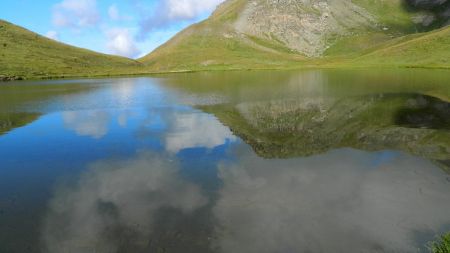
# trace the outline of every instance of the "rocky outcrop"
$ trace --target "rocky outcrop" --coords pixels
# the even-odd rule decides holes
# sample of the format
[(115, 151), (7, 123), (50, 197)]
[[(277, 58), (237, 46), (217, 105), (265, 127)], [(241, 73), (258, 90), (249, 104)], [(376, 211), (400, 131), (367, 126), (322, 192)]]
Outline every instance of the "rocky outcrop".
[(240, 33), (278, 42), (291, 49), (310, 57), (316, 57), (322, 55), (329, 46), (331, 41), (338, 36), (346, 36), (351, 34), (358, 30), (377, 29), (377, 21), (376, 17), (363, 8), (357, 5), (350, 0), (253, 0), (248, 2), (235, 23), (235, 29)]

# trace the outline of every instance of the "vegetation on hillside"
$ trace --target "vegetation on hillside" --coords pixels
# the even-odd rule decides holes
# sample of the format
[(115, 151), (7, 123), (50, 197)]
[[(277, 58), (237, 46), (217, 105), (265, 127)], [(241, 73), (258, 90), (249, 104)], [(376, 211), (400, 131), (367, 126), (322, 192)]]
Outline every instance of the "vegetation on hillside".
[(57, 42), (2, 20), (0, 20), (0, 79), (41, 78), (76, 76), (87, 76), (110, 75), (133, 73), (139, 71), (140, 63), (136, 61), (126, 58), (98, 53), (84, 49), (78, 48)]
[(148, 71), (154, 72), (204, 70), (257, 69), (276, 69), (318, 67), (370, 67), (374, 66), (385, 67), (421, 67), (450, 68), (450, 42), (450, 27), (423, 33), (418, 32), (426, 29), (419, 24), (411, 22), (415, 13), (411, 13), (405, 10), (400, 0), (385, 0), (381, 1), (353, 0), (354, 3), (371, 13), (378, 21), (377, 27), (373, 28), (362, 27), (349, 34), (344, 34), (340, 36), (333, 35), (327, 39), (329, 45), (322, 57), (307, 57), (287, 46), (276, 38), (270, 35), (259, 37), (236, 33), (234, 24), (245, 8), (246, 1), (238, 0), (226, 1), (209, 19), (192, 26), (177, 34), (174, 38), (151, 53), (138, 60), (145, 64)]
[(440, 68), (450, 68), (450, 26), (441, 29), (421, 34), (410, 35), (394, 39), (385, 43), (376, 49), (352, 60), (351, 62), (355, 64), (362, 64), (366, 66), (372, 66), (374, 65), (383, 66), (387, 65), (405, 67), (417, 67)]
[[(301, 19), (294, 19), (299, 29), (308, 29), (306, 41), (312, 39), (311, 45), (327, 46), (319, 57), (310, 57), (292, 47), (293, 35), (290, 35), (294, 23), (284, 26), (281, 17), (277, 22), (275, 28), (268, 23), (256, 28), (257, 32), (250, 34), (238, 29), (236, 23), (245, 21), (247, 16), (261, 18), (246, 0), (227, 0), (207, 20), (190, 26), (148, 55), (136, 60), (98, 53), (60, 43), (4, 21), (0, 20), (0, 80), (12, 80), (16, 79), (103, 76), (211, 70), (322, 68), (361, 67), (405, 67), (450, 69), (450, 26), (427, 32), (423, 24), (411, 21), (421, 12), (408, 12), (402, 4), (402, 0), (349, 0), (345, 2), (330, 2), (331, 13), (324, 12), (327, 8), (296, 6), (299, 17), (305, 14), (312, 14), (315, 22), (304, 28)], [(280, 7), (276, 12), (290, 11), (290, 2), (269, 2), (261, 2), (260, 9), (265, 4), (274, 4)], [(350, 5), (355, 17), (343, 15), (349, 11), (343, 7)], [(258, 33), (262, 28), (268, 30), (262, 35)], [(278, 27), (282, 30), (269, 32)], [(336, 32), (329, 28), (336, 26)], [(325, 21), (331, 16), (333, 21)], [(284, 36), (291, 37), (284, 40)], [(268, 13), (273, 14), (269, 8)], [(323, 34), (320, 29), (325, 29)]]

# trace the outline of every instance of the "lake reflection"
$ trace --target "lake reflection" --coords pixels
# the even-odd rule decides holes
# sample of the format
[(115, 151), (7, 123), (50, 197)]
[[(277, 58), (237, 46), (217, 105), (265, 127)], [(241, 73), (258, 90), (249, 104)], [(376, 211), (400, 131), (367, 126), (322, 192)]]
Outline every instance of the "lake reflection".
[(450, 156), (449, 73), (444, 71), (374, 71), (324, 71), (203, 73), (141, 78), (7, 83), (0, 88), (0, 252), (73, 252), (77, 253), (158, 252), (426, 252), (426, 244), (438, 234), (450, 231), (450, 177), (448, 173)]

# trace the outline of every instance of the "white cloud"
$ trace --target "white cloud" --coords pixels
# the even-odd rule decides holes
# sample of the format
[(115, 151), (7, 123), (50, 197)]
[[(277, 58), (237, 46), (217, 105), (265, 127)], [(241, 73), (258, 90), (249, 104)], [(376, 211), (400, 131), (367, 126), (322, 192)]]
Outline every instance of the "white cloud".
[(219, 4), (225, 0), (167, 0), (164, 1), (165, 7), (168, 12), (167, 12), (169, 19), (192, 19), (206, 12), (212, 11)]
[(142, 19), (140, 23), (140, 37), (144, 38), (146, 34), (155, 29), (166, 27), (171, 25), (175, 22), (194, 20), (200, 16), (208, 13), (214, 10), (220, 3), (224, 2), (224, 0), (159, 0), (156, 6), (156, 11), (143, 15)]
[(96, 0), (64, 0), (53, 7), (53, 24), (58, 27), (62, 27), (81, 28), (91, 26), (95, 26), (100, 20), (100, 16), (97, 9)]
[(137, 46), (128, 28), (112, 28), (106, 32), (108, 39), (107, 47), (110, 53), (127, 57), (135, 57), (139, 55), (140, 51)]
[(52, 31), (48, 31), (46, 34), (46, 37), (57, 41), (59, 40), (59, 33), (56, 31), (50, 30)]

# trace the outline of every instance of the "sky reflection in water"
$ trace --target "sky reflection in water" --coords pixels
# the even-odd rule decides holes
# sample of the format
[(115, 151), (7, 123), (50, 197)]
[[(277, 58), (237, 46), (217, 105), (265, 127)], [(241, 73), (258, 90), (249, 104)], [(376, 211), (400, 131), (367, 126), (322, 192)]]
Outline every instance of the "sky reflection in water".
[[(236, 88), (218, 85), (210, 89), (203, 87), (200, 81), (210, 82), (218, 76), (193, 76), (182, 81), (195, 84), (183, 87), (177, 85), (178, 77), (123, 79), (64, 82), (33, 82), (14, 87), (0, 87), (10, 106), (0, 107), (10, 122), (30, 121), (8, 129), (0, 138), (0, 251), (15, 252), (297, 252), (411, 252), (421, 248), (438, 233), (450, 230), (450, 178), (433, 160), (409, 154), (404, 150), (395, 151), (376, 148), (376, 153), (343, 147), (333, 148), (304, 157), (295, 156), (285, 159), (266, 159), (260, 147), (274, 135), (273, 128), (292, 123), (283, 121), (278, 116), (295, 111), (305, 113), (305, 104), (285, 106), (281, 112), (268, 111), (275, 122), (266, 123), (267, 115), (259, 111), (246, 111), (248, 124), (228, 113), (230, 105), (265, 108), (264, 101), (291, 101), (284, 94), (301, 94), (300, 100), (319, 94), (324, 101), (340, 92), (331, 91), (330, 79), (339, 78), (333, 73), (309, 72), (272, 75), (273, 79), (291, 80), (269, 92), (255, 76), (243, 81), (259, 83), (263, 89), (254, 89), (254, 95), (246, 99), (250, 84)], [(289, 126), (278, 131), (289, 131), (280, 145), (285, 155), (290, 141), (301, 141)], [(419, 137), (428, 134), (449, 134), (443, 130), (423, 129), (412, 132)], [(261, 132), (252, 136), (242, 134), (254, 125), (261, 126)], [(222, 81), (233, 84), (242, 77), (237, 74)], [(28, 119), (21, 113), (35, 113), (40, 117)], [(209, 109), (218, 104), (224, 104), (220, 111)], [(38, 85), (42, 90), (26, 93)], [(446, 156), (446, 151), (440, 151), (436, 157)], [(425, 92), (418, 83), (417, 92)], [(423, 150), (431, 152), (427, 145)]]

